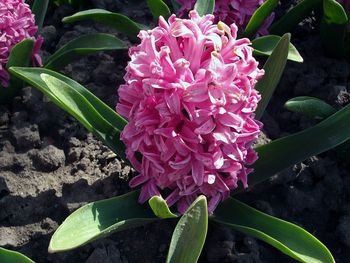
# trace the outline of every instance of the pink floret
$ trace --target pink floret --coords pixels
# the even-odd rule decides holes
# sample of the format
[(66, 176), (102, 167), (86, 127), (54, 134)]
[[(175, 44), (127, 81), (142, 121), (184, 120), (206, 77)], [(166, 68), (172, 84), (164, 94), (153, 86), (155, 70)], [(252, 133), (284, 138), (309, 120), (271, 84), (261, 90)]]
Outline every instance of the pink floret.
[[(247, 25), (254, 12), (266, 1), (263, 0), (216, 0), (214, 13), (216, 22), (222, 21), (227, 24), (235, 23), (238, 27), (239, 31), (243, 31)], [(181, 6), (178, 13), (180, 17), (185, 17), (190, 10), (192, 10), (197, 0), (176, 0)], [(268, 28), (274, 20), (274, 13), (272, 13), (266, 20), (258, 31), (258, 35), (268, 35)]]
[(160, 189), (169, 206), (176, 204), (179, 212), (183, 213), (192, 202), (201, 194), (207, 195), (209, 213), (213, 212), (219, 202), (227, 198), (231, 190), (236, 188), (239, 181), (247, 188), (247, 176), (253, 169), (245, 167), (256, 162), (257, 155), (252, 146), (260, 133), (261, 123), (254, 119), (254, 112), (261, 97), (253, 87), (264, 72), (258, 68), (258, 63), (252, 56), (253, 50), (248, 39), (237, 39), (237, 28), (234, 23), (230, 27), (223, 23), (213, 24), (214, 16), (208, 15), (201, 17), (194, 11), (190, 11), (190, 19), (180, 19), (173, 15), (167, 21), (161, 16), (158, 27), (148, 31), (140, 31), (141, 44), (128, 50), (131, 60), (126, 68), (125, 83), (119, 87), (119, 101), (116, 110), (129, 121), (122, 133), (121, 138), (126, 145), (128, 158), (139, 174), (130, 181), (130, 187), (142, 186), (139, 200), (142, 204), (154, 195), (161, 195)]
[[(34, 16), (31, 11), (28, 5), (22, 0), (1, 0), (0, 3), (0, 84), (5, 87), (8, 86), (9, 81), (10, 77), (6, 69), (6, 65), (8, 61), (10, 53), (13, 47), (18, 43), (25, 39), (30, 38), (35, 39), (34, 35), (35, 35), (37, 31), (37, 27), (35, 24)], [(42, 38), (36, 39), (35, 47), (33, 51), (33, 62), (38, 65), (41, 65), (41, 60), (38, 54), (42, 41)]]

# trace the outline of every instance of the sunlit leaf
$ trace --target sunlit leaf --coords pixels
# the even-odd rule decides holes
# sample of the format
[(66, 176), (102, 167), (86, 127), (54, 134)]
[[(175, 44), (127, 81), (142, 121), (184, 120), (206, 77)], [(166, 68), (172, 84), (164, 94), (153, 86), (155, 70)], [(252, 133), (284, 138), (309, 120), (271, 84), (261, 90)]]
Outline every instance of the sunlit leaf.
[(24, 255), (18, 252), (6, 249), (0, 247), (0, 262), (3, 263), (34, 263), (34, 261), (33, 261)]
[(51, 56), (45, 64), (45, 68), (58, 70), (73, 61), (78, 59), (84, 55), (102, 51), (113, 50), (124, 50), (128, 48), (124, 42), (110, 34), (96, 33), (81, 36), (69, 42), (57, 51)]
[(71, 16), (66, 17), (61, 20), (65, 23), (70, 23), (89, 19), (94, 21), (99, 22), (112, 27), (113, 28), (129, 37), (132, 40), (137, 40), (137, 36), (140, 30), (145, 27), (133, 21), (127, 17), (123, 15), (118, 13), (114, 13), (101, 9), (91, 9), (76, 13)]
[(335, 113), (336, 111), (334, 108), (322, 100), (321, 100), (317, 98), (306, 96), (299, 96), (301, 97), (296, 97), (289, 100), (285, 103), (284, 107), (289, 110), (293, 112), (301, 113), (302, 114), (313, 118), (322, 119), (326, 118)]
[[(263, 36), (252, 40), (252, 46), (254, 49), (254, 53), (255, 55), (259, 55), (270, 56), (277, 45), (281, 38), (280, 36), (273, 35), (269, 35), (267, 36)], [(299, 62), (303, 62), (303, 58), (301, 56), (298, 51), (292, 43), (290, 43), (289, 46), (288, 56), (287, 58), (292, 61)]]
[(258, 82), (255, 87), (260, 93), (262, 97), (258, 105), (256, 112), (256, 118), (259, 119), (261, 118), (279, 82), (284, 70), (286, 64), (289, 51), (290, 38), (290, 34), (285, 34), (278, 43), (276, 47), (268, 59), (264, 66), (265, 74)]
[(170, 245), (166, 262), (169, 263), (180, 263), (178, 262), (187, 263), (195, 263), (198, 259), (203, 248), (207, 232), (208, 224), (208, 211), (206, 198), (203, 196), (199, 196), (180, 219), (173, 233)]
[(212, 14), (214, 11), (215, 4), (215, 0), (197, 0), (194, 7), (194, 10), (196, 10), (200, 16), (203, 16), (207, 14)]
[(49, 251), (50, 253), (70, 250), (88, 243), (99, 238), (105, 237), (115, 232), (143, 225), (158, 220), (147, 206), (140, 205), (137, 200), (139, 194), (138, 190), (124, 195), (91, 203), (88, 204), (78, 209), (65, 219), (65, 220), (55, 232), (52, 237), (49, 246)]
[(163, 16), (165, 19), (169, 19), (168, 18), (171, 14), (169, 7), (161, 0), (147, 0), (147, 3), (155, 20), (158, 20), (159, 16)]
[(250, 38), (254, 37), (255, 35), (268, 17), (270, 16), (273, 11), (277, 6), (279, 2), (279, 0), (267, 0), (254, 12), (247, 25), (244, 31), (244, 36)]
[(174, 214), (173, 214), (170, 209), (166, 202), (162, 197), (158, 196), (152, 196), (154, 197), (150, 198), (148, 202), (153, 212), (157, 217), (164, 218), (175, 218), (178, 216)]
[(212, 220), (264, 241), (275, 247), (284, 253), (301, 262), (308, 263), (333, 263), (335, 262), (333, 257), (329, 250), (317, 239), (307, 231), (298, 226), (288, 222), (263, 213), (240, 202), (232, 198), (229, 198), (218, 206), (214, 213), (215, 214), (209, 218)]

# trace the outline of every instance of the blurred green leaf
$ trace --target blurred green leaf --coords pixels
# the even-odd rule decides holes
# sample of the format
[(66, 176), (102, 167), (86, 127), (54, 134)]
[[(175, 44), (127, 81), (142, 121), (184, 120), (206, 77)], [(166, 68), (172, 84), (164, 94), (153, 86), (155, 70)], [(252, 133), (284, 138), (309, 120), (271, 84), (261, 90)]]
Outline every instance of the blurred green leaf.
[(70, 23), (90, 19), (104, 24), (110, 26), (129, 37), (132, 40), (137, 40), (137, 36), (140, 30), (145, 27), (133, 21), (127, 17), (123, 15), (118, 13), (114, 13), (101, 9), (91, 9), (89, 10), (85, 10), (64, 18), (61, 20), (65, 23)]
[(173, 233), (170, 245), (166, 262), (169, 263), (193, 263), (197, 262), (205, 242), (207, 232), (208, 224), (208, 211), (206, 197), (204, 196), (199, 196), (187, 210), (183, 216), (180, 219)]
[(284, 70), (286, 64), (289, 51), (290, 39), (290, 34), (285, 34), (278, 43), (276, 47), (266, 62), (264, 66), (265, 74), (258, 82), (255, 86), (256, 90), (260, 92), (262, 98), (259, 103), (256, 112), (256, 119), (260, 119), (262, 116), (279, 82)]
[(24, 255), (18, 252), (10, 250), (5, 249), (0, 247), (0, 262), (3, 263), (34, 263), (34, 261), (33, 261)]
[(253, 38), (256, 34), (266, 19), (270, 16), (273, 11), (277, 6), (279, 2), (279, 0), (267, 0), (254, 12), (247, 25), (244, 32), (244, 36), (249, 38)]
[(305, 18), (310, 15), (311, 15), (312, 10), (316, 9), (317, 7), (321, 6), (323, 0), (303, 0), (285, 14), (280, 20), (279, 20), (272, 24), (272, 25), (269, 29), (270, 34), (278, 35), (282, 35), (288, 32), (290, 32)]
[(304, 115), (314, 118), (323, 119), (328, 117), (336, 112), (336, 110), (330, 105), (322, 100), (321, 100), (317, 98), (306, 96), (299, 96), (301, 97), (296, 97), (289, 100), (285, 103), (284, 107), (290, 111), (303, 114)]
[[(32, 52), (34, 45), (34, 41), (31, 39), (26, 39), (17, 44), (12, 48), (6, 68), (8, 69), (12, 66), (29, 66), (30, 62), (31, 62)], [(12, 98), (16, 96), (23, 87), (23, 81), (19, 79), (14, 76), (11, 76), (9, 87), (4, 87), (0, 86), (0, 104), (3, 104), (11, 102)]]
[[(254, 49), (254, 53), (255, 55), (259, 55), (270, 56), (277, 45), (281, 38), (280, 36), (273, 35), (269, 35), (267, 36), (263, 36), (252, 40), (252, 46)], [(287, 58), (292, 61), (299, 62), (303, 62), (303, 58), (302, 57), (299, 53), (298, 51), (292, 43), (290, 43), (289, 46), (288, 56)]]
[(177, 13), (177, 12), (181, 7), (181, 5), (175, 0), (171, 0), (172, 5), (173, 9), (173, 13)]
[(175, 218), (178, 216), (174, 214), (173, 214), (170, 209), (166, 202), (162, 197), (158, 196), (153, 196), (148, 202), (153, 212), (157, 217), (164, 218)]
[(138, 199), (139, 191), (134, 191), (127, 194), (120, 196), (90, 203), (78, 209), (66, 218), (65, 220), (55, 232), (52, 237), (49, 246), (49, 251), (50, 253), (65, 251), (73, 249), (88, 243), (99, 238), (105, 237), (115, 232), (143, 225), (157, 220), (150, 209), (148, 207), (140, 205), (137, 200)]
[(73, 116), (91, 132), (122, 158), (125, 158), (125, 145), (119, 140), (120, 134), (126, 124), (126, 121), (90, 92), (78, 83), (58, 73), (47, 69), (39, 68), (23, 68), (13, 67), (9, 69), (16, 77), (20, 78), (39, 90), (49, 97), (55, 104)]
[(124, 50), (128, 48), (124, 42), (110, 34), (98, 33), (81, 36), (69, 42), (57, 51), (51, 56), (49, 58), (45, 65), (45, 68), (57, 70), (63, 67), (68, 64), (72, 61), (78, 59), (84, 55), (102, 51), (113, 50)]
[(168, 19), (171, 14), (169, 7), (161, 0), (147, 0), (148, 7), (149, 7), (153, 16), (156, 21), (158, 21), (159, 16), (163, 16), (166, 19)]
[(215, 0), (197, 0), (194, 7), (194, 10), (196, 10), (200, 16), (203, 16), (207, 14), (213, 14), (215, 6)]
[(218, 205), (210, 219), (221, 224), (222, 224), (266, 242), (280, 250), (280, 251), (301, 262), (308, 263), (333, 263), (335, 262), (333, 257), (329, 250), (317, 239), (307, 231), (298, 226), (288, 222), (263, 213), (240, 202), (232, 198), (230, 198)]
[(349, 123), (350, 115), (350, 105), (348, 105), (313, 127), (307, 129), (302, 131), (273, 141), (267, 144), (259, 146), (255, 148), (258, 153), (259, 159), (253, 164), (254, 172), (249, 175), (249, 185), (252, 186), (269, 178), (282, 170), (302, 161), (312, 156), (322, 153), (335, 147), (350, 139), (350, 127)]
[(31, 9), (32, 9), (32, 11), (35, 16), (35, 22), (38, 27), (38, 32), (40, 33), (41, 30), (43, 25), (47, 10), (49, 2), (49, 0), (34, 0), (34, 2)]
[(322, 20), (320, 29), (321, 33), (321, 39), (325, 49), (331, 55), (339, 58), (343, 58), (345, 51), (345, 40), (347, 32), (348, 20), (347, 14), (341, 4), (334, 0), (323, 0), (323, 7), (324, 15)]

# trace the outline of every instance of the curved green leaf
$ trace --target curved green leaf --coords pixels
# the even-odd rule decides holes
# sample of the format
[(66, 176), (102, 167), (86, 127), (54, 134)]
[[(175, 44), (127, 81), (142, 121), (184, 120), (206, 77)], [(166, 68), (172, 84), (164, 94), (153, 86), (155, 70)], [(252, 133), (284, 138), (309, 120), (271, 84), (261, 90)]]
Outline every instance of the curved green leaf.
[(61, 20), (65, 23), (70, 23), (78, 21), (90, 19), (107, 25), (113, 27), (113, 28), (129, 37), (132, 40), (137, 40), (137, 36), (140, 30), (145, 27), (133, 21), (127, 17), (123, 15), (118, 13), (114, 13), (101, 9), (91, 9), (89, 10), (85, 10), (64, 18)]
[(330, 105), (322, 100), (321, 100), (317, 98), (306, 96), (301, 96), (299, 97), (293, 98), (289, 100), (285, 103), (284, 107), (290, 111), (300, 113), (313, 118), (323, 119), (328, 117), (336, 112), (336, 110)]
[(171, 212), (171, 211), (165, 200), (162, 197), (158, 196), (153, 196), (148, 202), (153, 212), (157, 217), (164, 218), (175, 218), (178, 216)]
[(33, 261), (24, 255), (18, 252), (10, 250), (5, 249), (0, 247), (0, 262), (5, 263), (34, 263), (34, 261)]
[(159, 16), (163, 16), (165, 19), (169, 19), (168, 18), (171, 14), (169, 7), (161, 0), (147, 0), (148, 7), (149, 7), (153, 16), (155, 20), (158, 20)]
[(316, 9), (317, 7), (321, 6), (323, 0), (303, 0), (293, 8), (279, 20), (274, 23), (273, 24), (269, 29), (269, 32), (272, 34), (279, 35), (283, 35), (284, 33), (291, 32), (295, 26), (296, 26), (305, 18), (309, 15), (311, 14), (312, 10)]
[(218, 206), (210, 219), (221, 224), (223, 224), (236, 230), (252, 236), (266, 242), (280, 250), (280, 251), (301, 262), (308, 263), (333, 263), (335, 262), (333, 257), (329, 250), (317, 239), (307, 231), (298, 226), (288, 222), (263, 213), (240, 202), (232, 198), (230, 198)]
[(49, 249), (50, 253), (70, 250), (88, 243), (92, 241), (109, 235), (116, 232), (146, 224), (157, 220), (149, 208), (141, 205), (137, 202), (139, 191), (134, 191), (124, 195), (87, 204), (78, 209), (65, 219), (65, 220), (55, 232), (50, 240)]
[(72, 61), (81, 57), (84, 55), (102, 51), (111, 50), (122, 50), (128, 48), (124, 42), (110, 34), (98, 33), (81, 36), (69, 42), (53, 54), (48, 60), (45, 65), (45, 68), (58, 70), (68, 64)]
[(341, 4), (336, 1), (332, 0), (323, 0), (323, 7), (324, 15), (322, 20), (320, 29), (321, 31), (321, 39), (324, 47), (328, 53), (336, 57), (341, 58), (344, 56), (345, 50), (345, 41), (347, 33), (348, 19), (347, 15), (344, 9)]
[(200, 16), (203, 16), (207, 14), (213, 14), (215, 6), (215, 1), (213, 0), (197, 0), (194, 7), (194, 10), (196, 10)]
[(39, 68), (23, 68), (13, 67), (9, 69), (11, 73), (25, 81), (45, 94), (57, 105), (69, 113), (84, 125), (87, 129), (93, 133), (100, 139), (110, 148), (122, 158), (125, 158), (125, 145), (119, 140), (120, 132), (126, 124), (126, 121), (110, 108), (85, 88), (76, 82), (58, 73), (47, 69)]
[(273, 11), (277, 6), (279, 2), (279, 0), (267, 0), (254, 12), (247, 25), (244, 32), (244, 36), (250, 38), (254, 37), (259, 29), (267, 18), (270, 16)]
[[(273, 35), (269, 35), (267, 36), (263, 36), (252, 40), (252, 46), (254, 49), (254, 53), (255, 55), (259, 55), (270, 56), (277, 45), (281, 38), (280, 36)], [(289, 46), (288, 56), (287, 58), (292, 61), (299, 62), (303, 62), (303, 58), (302, 57), (299, 53), (298, 51), (292, 43), (290, 43)]]
[(348, 105), (313, 127), (307, 129), (289, 136), (282, 138), (276, 140), (264, 145), (256, 147), (259, 158), (253, 166), (254, 172), (249, 175), (249, 185), (251, 186), (265, 180), (286, 168), (287, 168), (308, 158), (326, 151), (335, 147), (350, 139), (350, 127), (349, 123), (350, 115), (350, 105)]
[(205, 196), (199, 196), (187, 210), (183, 216), (180, 219), (173, 233), (170, 245), (166, 262), (169, 263), (193, 263), (197, 262), (205, 242), (206, 235), (208, 226), (208, 213), (207, 202)]
[(268, 59), (264, 66), (265, 74), (258, 82), (255, 87), (261, 94), (262, 98), (259, 103), (256, 112), (256, 118), (259, 119), (261, 118), (279, 82), (284, 70), (286, 64), (289, 51), (290, 38), (290, 34), (285, 34), (278, 43), (276, 47), (273, 51), (271, 55)]
[[(12, 66), (29, 66), (30, 62), (31, 62), (32, 52), (34, 45), (34, 41), (31, 39), (26, 39), (15, 45), (12, 49), (6, 67), (8, 70)], [(11, 76), (9, 87), (2, 87), (0, 84), (0, 104), (9, 103), (13, 97), (17, 95), (23, 86), (23, 81), (22, 81), (14, 76)]]
[(31, 9), (32, 9), (32, 11), (35, 16), (35, 22), (38, 27), (38, 32), (40, 33), (46, 14), (49, 2), (49, 0), (34, 0), (34, 2)]

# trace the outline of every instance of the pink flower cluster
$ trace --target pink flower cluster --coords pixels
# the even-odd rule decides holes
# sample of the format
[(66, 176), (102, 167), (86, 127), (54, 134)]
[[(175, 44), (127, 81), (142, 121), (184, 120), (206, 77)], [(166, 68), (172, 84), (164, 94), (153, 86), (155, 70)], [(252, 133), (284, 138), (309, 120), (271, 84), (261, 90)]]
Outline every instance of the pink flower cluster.
[(167, 21), (161, 16), (158, 27), (148, 31), (140, 31), (141, 44), (128, 50), (131, 60), (127, 67), (127, 72), (124, 78), (126, 83), (119, 87), (119, 102), (117, 106), (117, 112), (129, 120), (121, 137), (127, 148), (126, 155), (139, 174), (129, 182), (132, 188), (142, 185), (139, 201), (143, 203), (153, 196), (163, 193), (169, 206), (176, 203), (179, 212), (183, 213), (199, 194), (207, 195), (209, 212), (213, 211), (220, 201), (228, 197), (231, 190), (237, 187), (239, 180), (247, 188), (247, 175), (252, 171), (244, 165), (250, 165), (258, 158), (252, 146), (260, 131), (261, 124), (253, 118), (260, 96), (253, 87), (264, 72), (258, 68), (258, 63), (252, 56), (253, 50), (248, 39), (237, 39), (237, 28), (235, 24), (228, 26), (221, 22), (217, 25), (213, 24), (214, 16), (209, 14), (201, 18), (196, 11), (190, 11), (190, 19), (180, 19), (173, 15)]
[[(22, 0), (1, 0), (0, 3), (0, 84), (5, 87), (8, 86), (10, 76), (6, 69), (6, 64), (8, 60), (11, 50), (13, 46), (25, 39), (30, 38), (34, 38), (35, 33), (37, 32), (37, 28), (35, 25), (34, 16), (31, 11), (28, 5)], [(42, 38), (37, 38), (33, 51), (33, 62), (40, 65), (41, 61), (38, 51), (39, 50), (43, 40)]]
[[(235, 23), (238, 27), (240, 31), (243, 31), (245, 28), (256, 9), (263, 4), (265, 0), (216, 0), (214, 14), (216, 18), (216, 22), (221, 21), (227, 24)], [(179, 16), (182, 17), (186, 16), (189, 10), (192, 10), (197, 0), (176, 0), (181, 6), (179, 12)], [(266, 20), (258, 32), (258, 35), (268, 35), (268, 28), (274, 20), (275, 15), (273, 12)]]

